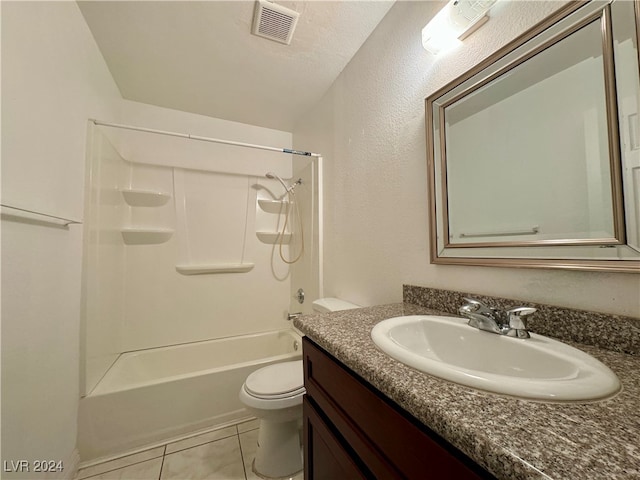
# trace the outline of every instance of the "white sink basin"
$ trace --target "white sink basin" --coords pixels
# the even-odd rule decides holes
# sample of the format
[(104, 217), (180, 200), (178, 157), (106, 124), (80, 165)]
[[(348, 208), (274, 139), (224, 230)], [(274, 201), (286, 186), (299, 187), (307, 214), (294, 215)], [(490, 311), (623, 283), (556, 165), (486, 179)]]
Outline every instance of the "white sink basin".
[(548, 401), (579, 401), (603, 399), (617, 392), (620, 388), (620, 383), (616, 375), (609, 368), (593, 357), (566, 344), (532, 333), (530, 339), (518, 339), (483, 331), (467, 325), (467, 320), (462, 318), (423, 315), (396, 317), (382, 321), (373, 328), (371, 336), (375, 344), (384, 352), (393, 358), (420, 371), (457, 383), (487, 391), (529, 399)]

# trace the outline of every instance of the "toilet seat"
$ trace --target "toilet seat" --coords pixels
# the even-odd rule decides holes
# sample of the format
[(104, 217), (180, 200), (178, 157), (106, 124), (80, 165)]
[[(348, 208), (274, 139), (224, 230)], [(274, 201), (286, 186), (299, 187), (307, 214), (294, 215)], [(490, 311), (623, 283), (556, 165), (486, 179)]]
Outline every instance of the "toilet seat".
[(304, 386), (294, 391), (278, 394), (261, 394), (253, 392), (245, 386), (245, 390), (250, 396), (261, 399), (268, 400), (275, 400), (279, 399), (290, 398), (305, 393)]
[(244, 384), (244, 390), (252, 397), (266, 400), (273, 399), (280, 399), (294, 397), (304, 393), (305, 391), (303, 384), (303, 364), (302, 360), (291, 361), (275, 364), (259, 369), (248, 376)]

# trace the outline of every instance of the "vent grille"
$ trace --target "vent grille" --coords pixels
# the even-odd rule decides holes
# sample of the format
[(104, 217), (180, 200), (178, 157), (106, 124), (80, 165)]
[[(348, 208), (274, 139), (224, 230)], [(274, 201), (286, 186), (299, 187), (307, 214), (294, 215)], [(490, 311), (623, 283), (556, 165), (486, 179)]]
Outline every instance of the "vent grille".
[(259, 36), (288, 45), (291, 41), (298, 19), (299, 13), (295, 11), (274, 3), (263, 0), (257, 0), (252, 33)]

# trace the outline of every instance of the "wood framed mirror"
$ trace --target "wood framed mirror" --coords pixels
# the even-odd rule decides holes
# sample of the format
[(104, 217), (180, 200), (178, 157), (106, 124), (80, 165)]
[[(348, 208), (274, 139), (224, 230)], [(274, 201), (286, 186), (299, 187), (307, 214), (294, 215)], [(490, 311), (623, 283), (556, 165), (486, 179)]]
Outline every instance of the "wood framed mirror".
[(431, 263), (640, 272), (640, 73), (638, 56), (639, 2), (615, 0), (569, 3), (468, 72), (426, 98), (427, 152), (430, 194)]

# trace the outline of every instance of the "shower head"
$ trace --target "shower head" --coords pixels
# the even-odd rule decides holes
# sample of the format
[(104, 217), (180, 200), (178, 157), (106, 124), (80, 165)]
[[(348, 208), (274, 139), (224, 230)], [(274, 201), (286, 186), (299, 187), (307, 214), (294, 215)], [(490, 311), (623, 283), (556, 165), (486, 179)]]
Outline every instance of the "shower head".
[(298, 179), (296, 182), (289, 186), (287, 186), (283, 179), (277, 175), (272, 172), (268, 172), (265, 174), (266, 178), (272, 179), (276, 179), (280, 182), (287, 193), (292, 193), (294, 188), (298, 185), (302, 184), (302, 180)]
[(282, 185), (284, 189), (288, 192), (289, 192), (289, 188), (286, 184), (282, 178), (272, 172), (267, 172), (265, 176), (270, 179), (277, 179)]

